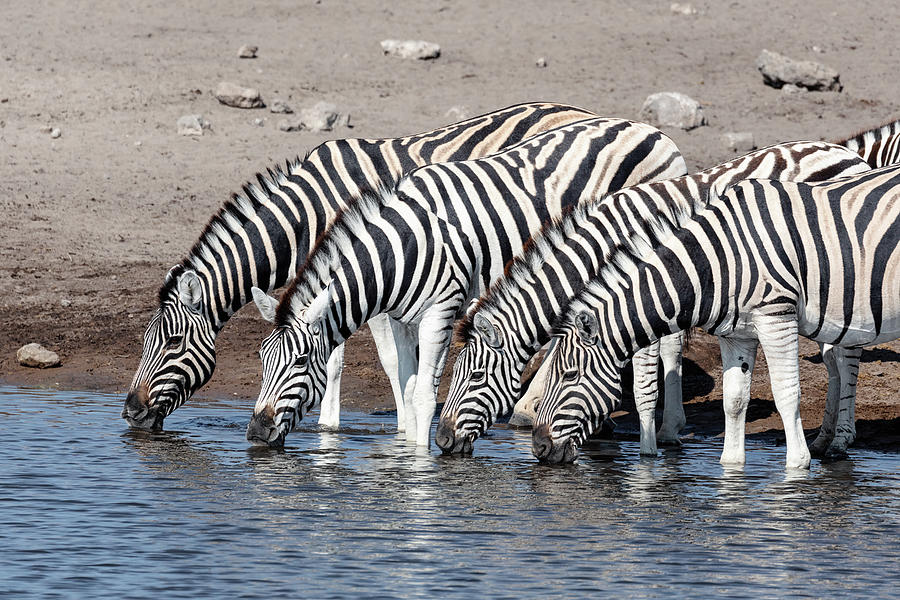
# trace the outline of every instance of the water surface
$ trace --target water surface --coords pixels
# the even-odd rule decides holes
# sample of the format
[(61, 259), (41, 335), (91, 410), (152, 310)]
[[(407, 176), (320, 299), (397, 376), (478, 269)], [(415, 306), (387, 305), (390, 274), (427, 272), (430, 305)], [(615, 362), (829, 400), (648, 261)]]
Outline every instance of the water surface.
[(166, 419), (166, 433), (131, 432), (119, 417), (122, 399), (112, 395), (0, 388), (0, 594), (5, 597), (104, 598), (440, 597), (444, 598), (561, 596), (768, 598), (773, 597), (895, 597), (900, 583), (900, 455), (854, 449), (849, 460), (813, 464), (809, 474), (785, 474), (784, 448), (748, 443), (748, 466), (728, 471), (718, 464), (719, 440), (693, 440), (654, 459), (639, 459), (637, 441), (600, 444), (583, 453), (574, 466), (550, 467), (537, 464), (530, 453), (530, 432), (498, 429), (477, 444), (474, 458), (443, 458), (435, 451), (417, 452), (394, 434), (394, 416), (344, 413), (340, 432), (320, 432), (312, 425), (289, 436), (285, 452), (249, 448), (243, 434), (250, 411), (248, 402), (189, 404)]

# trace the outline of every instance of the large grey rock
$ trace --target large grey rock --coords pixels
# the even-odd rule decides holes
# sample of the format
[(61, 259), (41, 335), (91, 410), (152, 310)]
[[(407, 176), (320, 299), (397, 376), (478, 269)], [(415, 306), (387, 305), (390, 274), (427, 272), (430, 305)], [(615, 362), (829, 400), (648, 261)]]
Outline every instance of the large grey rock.
[(240, 108), (260, 108), (265, 106), (260, 96), (259, 91), (254, 88), (246, 88), (232, 82), (223, 81), (216, 88), (215, 95), (218, 101), (225, 105)]
[(401, 58), (425, 60), (439, 58), (441, 50), (438, 44), (420, 40), (398, 40), (388, 39), (380, 42), (384, 54)]
[(291, 131), (308, 130), (313, 132), (330, 131), (336, 126), (349, 126), (349, 115), (343, 115), (338, 112), (335, 105), (325, 102), (319, 102), (313, 107), (300, 110), (297, 117), (292, 119), (282, 119), (277, 126), (282, 131)]
[(203, 135), (203, 131), (210, 128), (210, 123), (200, 114), (193, 114), (191, 115), (185, 115), (179, 118), (177, 122), (177, 132), (179, 135), (192, 136), (199, 136)]
[(745, 153), (754, 150), (756, 147), (752, 132), (730, 132), (723, 134), (722, 138), (724, 143), (731, 150), (740, 153)]
[(649, 95), (643, 105), (640, 112), (641, 119), (655, 126), (662, 126), (677, 127), (688, 130), (707, 124), (707, 120), (699, 103), (695, 100), (683, 94), (676, 92), (662, 92)]
[(56, 353), (51, 351), (36, 343), (29, 343), (19, 349), (16, 354), (17, 362), (22, 366), (38, 368), (46, 368), (55, 367), (60, 365), (60, 358)]
[(838, 71), (814, 61), (798, 61), (768, 50), (764, 49), (757, 58), (756, 65), (763, 77), (764, 83), (776, 88), (780, 88), (786, 84), (791, 84), (815, 91), (842, 91)]

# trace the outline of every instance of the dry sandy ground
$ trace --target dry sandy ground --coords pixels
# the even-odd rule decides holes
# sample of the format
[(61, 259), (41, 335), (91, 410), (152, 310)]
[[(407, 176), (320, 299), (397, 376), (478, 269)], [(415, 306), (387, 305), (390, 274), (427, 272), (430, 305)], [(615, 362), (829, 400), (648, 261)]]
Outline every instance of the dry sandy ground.
[[(710, 125), (689, 132), (668, 130), (693, 169), (709, 166), (732, 155), (720, 139), (726, 131), (752, 131), (758, 146), (794, 139), (836, 139), (899, 116), (895, 25), (900, 22), (900, 4), (796, 1), (695, 2), (696, 16), (673, 15), (668, 0), (647, 2), (611, 1), (372, 2), (204, 0), (189, 4), (158, 1), (137, 3), (38, 0), (5, 4), (0, 22), (0, 291), (0, 380), (8, 383), (123, 392), (138, 362), (141, 332), (154, 308), (155, 293), (167, 269), (181, 259), (215, 209), (257, 171), (302, 153), (329, 137), (393, 137), (444, 125), (451, 107), (463, 107), (469, 116), (526, 100), (570, 102), (604, 115), (636, 118), (645, 96), (658, 91), (681, 91), (701, 101)], [(268, 110), (240, 110), (219, 105), (210, 92), (223, 79), (259, 88), (265, 100), (284, 99), (297, 110), (325, 99), (351, 115), (353, 127), (323, 134), (279, 132)], [(219, 366), (212, 382), (200, 393), (206, 397), (255, 397), (258, 375), (257, 345), (268, 329), (248, 306), (224, 330), (219, 342)], [(877, 442), (899, 428), (897, 344), (866, 353), (860, 378), (859, 411), (863, 441)], [(840, 71), (844, 92), (788, 95), (764, 85), (753, 63), (762, 48), (824, 63)], [(702, 434), (721, 431), (720, 376), (715, 343), (701, 336), (689, 354), (687, 390), (689, 422)], [(383, 376), (372, 362), (371, 341), (364, 334), (350, 344), (344, 387), (347, 403), (361, 408), (391, 405)], [(804, 420), (810, 428), (820, 421), (826, 376), (812, 344), (803, 346)], [(381, 55), (379, 40), (416, 38), (439, 42), (443, 55), (433, 62), (405, 61)], [(762, 361), (753, 391), (749, 430), (762, 431), (778, 426)], [(34, 340), (60, 352), (65, 366), (42, 372), (15, 365), (15, 349)], [(201, 139), (176, 135), (177, 118), (201, 112), (213, 125)], [(236, 58), (242, 43), (260, 46), (255, 61)], [(46, 124), (62, 130), (58, 140), (40, 131)], [(538, 57), (546, 58), (547, 68), (534, 66)]]

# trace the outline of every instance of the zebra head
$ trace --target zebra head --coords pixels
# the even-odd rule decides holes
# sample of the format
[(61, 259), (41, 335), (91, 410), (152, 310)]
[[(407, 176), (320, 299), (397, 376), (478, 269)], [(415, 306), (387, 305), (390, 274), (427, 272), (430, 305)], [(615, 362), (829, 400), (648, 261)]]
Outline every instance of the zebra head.
[(445, 454), (471, 454), (474, 441), (492, 425), (496, 417), (510, 411), (520, 394), (520, 381), (526, 362), (514, 352), (511, 336), (503, 334), (501, 328), (481, 312), (472, 316), (471, 325), (464, 333), (467, 342), (456, 360), (450, 390), (436, 432), (435, 441)]
[(190, 398), (192, 394), (211, 378), (215, 364), (215, 330), (209, 317), (204, 310), (204, 288), (201, 280), (195, 271), (177, 265), (169, 271), (160, 294), (160, 305), (145, 330), (141, 360), (130, 387), (121, 416), (133, 427), (143, 429), (161, 429), (165, 418)]
[(308, 411), (321, 401), (327, 384), (327, 362), (334, 347), (326, 332), (325, 316), (331, 305), (330, 286), (303, 311), (275, 317), (277, 301), (257, 288), (253, 288), (254, 299), (263, 317), (276, 323), (276, 328), (261, 344), (260, 355), (263, 373), (260, 393), (246, 434), (247, 440), (257, 446), (283, 447), (285, 436), (292, 430)]
[(533, 453), (541, 462), (558, 463), (573, 462), (577, 454), (577, 449), (601, 424), (621, 397), (620, 371), (624, 361), (617, 358), (605, 349), (600, 339), (598, 315), (593, 309), (577, 310), (554, 334), (554, 344), (544, 359), (549, 365), (544, 395), (538, 406), (533, 432)]

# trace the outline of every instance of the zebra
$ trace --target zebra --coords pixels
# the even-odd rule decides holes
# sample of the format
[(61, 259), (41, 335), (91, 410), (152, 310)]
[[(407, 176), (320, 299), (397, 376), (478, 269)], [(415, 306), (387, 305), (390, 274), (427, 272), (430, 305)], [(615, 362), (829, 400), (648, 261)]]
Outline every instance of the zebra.
[(555, 129), (487, 158), (430, 165), (408, 173), (394, 189), (364, 196), (335, 221), (279, 302), (258, 292), (259, 311), (277, 326), (261, 347), (264, 380), (246, 436), (253, 444), (282, 446), (286, 435), (323, 394), (327, 355), (366, 321), (377, 314), (390, 314), (396, 339), (418, 352), (401, 366), (400, 384), (404, 392), (407, 440), (428, 447), (439, 379), (445, 363), (454, 323), (470, 299), (477, 297), (542, 223), (583, 199), (648, 180), (665, 179), (686, 173), (685, 162), (672, 141), (652, 126), (621, 119), (597, 118)]
[[(313, 149), (303, 160), (288, 161), (285, 166), (257, 176), (257, 184), (249, 183), (220, 208), (207, 225), (185, 259), (169, 271), (158, 294), (158, 307), (145, 330), (141, 360), (133, 378), (122, 415), (132, 427), (159, 430), (165, 419), (211, 378), (215, 364), (215, 340), (230, 317), (250, 300), (253, 286), (269, 291), (290, 281), (320, 234), (349, 199), (361, 189), (391, 184), (404, 172), (429, 163), (487, 155), (548, 129), (596, 116), (588, 111), (563, 104), (538, 102), (515, 105), (422, 134), (392, 139), (351, 139), (328, 141)], [(381, 360), (390, 378), (395, 398), (399, 397), (395, 373), (397, 360), (386, 319), (376, 319), (371, 325)], [(342, 349), (338, 350), (330, 368), (328, 400), (322, 406), (320, 424), (335, 427), (339, 419), (339, 389)], [(402, 417), (402, 403), (397, 414)]]
[(639, 238), (628, 240), (609, 254), (606, 267), (570, 302), (552, 331), (556, 342), (548, 357), (547, 383), (533, 429), (533, 452), (539, 459), (556, 463), (574, 460), (577, 447), (619, 399), (619, 368), (636, 350), (671, 332), (699, 326), (720, 337), (723, 365), (723, 390), (726, 425), (722, 464), (744, 464), (744, 424), (757, 345), (762, 345), (771, 377), (773, 396), (784, 425), (788, 468), (809, 468), (810, 459), (798, 408), (800, 396), (798, 334), (836, 348), (854, 349), (898, 338), (900, 331), (900, 168), (895, 165), (832, 181), (816, 184), (759, 180), (740, 181), (691, 218), (687, 210), (678, 215), (678, 230), (661, 219), (648, 225), (654, 232), (652, 245)]
[[(645, 220), (656, 218), (671, 222), (679, 210), (702, 203), (711, 188), (723, 189), (731, 183), (749, 178), (820, 181), (867, 171), (869, 165), (847, 148), (823, 142), (794, 142), (764, 148), (700, 172), (668, 181), (647, 183), (613, 193), (603, 201), (583, 204), (540, 232), (506, 270), (506, 275), (495, 282), (458, 326), (459, 336), (465, 344), (455, 363), (452, 381), (435, 437), (437, 444), (447, 453), (470, 453), (474, 442), (500, 414), (508, 413), (519, 398), (521, 378), (527, 364), (549, 340), (551, 326), (563, 306), (603, 267), (605, 254), (617, 243), (642, 231)], [(640, 417), (641, 455), (657, 455), (657, 439), (654, 418), (657, 395), (657, 357), (661, 355), (665, 374), (665, 413), (658, 436), (661, 442), (676, 443), (685, 421), (682, 405), (680, 368), (682, 337), (679, 332), (638, 353), (634, 359), (635, 403)], [(541, 392), (544, 369), (538, 370), (526, 397)]]
[(834, 143), (844, 146), (857, 153), (873, 168), (878, 168), (900, 162), (900, 120), (896, 120), (875, 128), (862, 132)]

